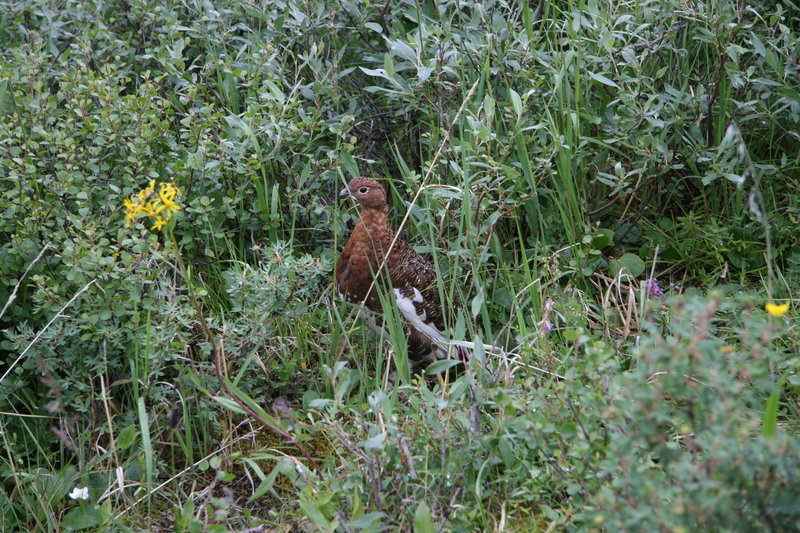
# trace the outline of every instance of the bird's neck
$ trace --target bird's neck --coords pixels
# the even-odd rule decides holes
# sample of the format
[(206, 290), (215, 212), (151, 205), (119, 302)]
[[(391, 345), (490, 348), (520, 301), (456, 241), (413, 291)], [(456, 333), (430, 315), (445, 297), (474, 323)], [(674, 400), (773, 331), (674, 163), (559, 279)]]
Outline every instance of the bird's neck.
[(362, 208), (360, 214), (360, 218), (365, 225), (369, 226), (385, 228), (389, 228), (388, 212), (387, 208), (382, 210), (371, 208)]
[(389, 223), (388, 214), (388, 209), (384, 209), (362, 208), (360, 215), (360, 221), (364, 228), (370, 235), (371, 239), (377, 239), (381, 241), (388, 240), (390, 243), (394, 236), (394, 233)]

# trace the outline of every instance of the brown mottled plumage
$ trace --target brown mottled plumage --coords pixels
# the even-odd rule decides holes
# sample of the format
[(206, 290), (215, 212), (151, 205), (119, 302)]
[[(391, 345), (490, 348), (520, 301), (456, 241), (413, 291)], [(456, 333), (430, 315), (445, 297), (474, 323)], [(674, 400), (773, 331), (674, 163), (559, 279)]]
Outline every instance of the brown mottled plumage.
[[(408, 338), (408, 356), (415, 362), (447, 358), (447, 347), (441, 344), (448, 339), (444, 334), (446, 326), (437, 286), (435, 267), (398, 237), (385, 263), (384, 271), (389, 274), (390, 288), (386, 283), (385, 274), (381, 275), (372, 290), (367, 294), (386, 253), (395, 238), (395, 233), (389, 223), (386, 191), (378, 182), (372, 179), (361, 177), (352, 180), (340, 195), (351, 195), (361, 206), (360, 217), (336, 265), (336, 282), (338, 290), (350, 301), (359, 304), (363, 302), (367, 308), (377, 314), (382, 312), (381, 303), (376, 290), (394, 289), (394, 302), (398, 304)], [(455, 355), (466, 357), (466, 349), (454, 350)]]

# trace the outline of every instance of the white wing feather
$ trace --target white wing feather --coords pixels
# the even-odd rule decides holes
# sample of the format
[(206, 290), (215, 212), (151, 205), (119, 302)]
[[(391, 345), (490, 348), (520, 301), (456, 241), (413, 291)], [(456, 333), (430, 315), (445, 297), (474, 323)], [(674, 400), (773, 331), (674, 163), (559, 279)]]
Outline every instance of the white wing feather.
[(413, 298), (409, 298), (403, 295), (399, 289), (394, 289), (397, 305), (402, 317), (408, 324), (430, 340), (436, 346), (435, 351), (435, 355), (437, 359), (443, 359), (447, 357), (447, 351), (445, 346), (449, 343), (448, 337), (432, 323), (426, 322), (427, 314), (423, 309), (421, 316), (418, 313), (414, 302), (421, 303), (423, 300), (421, 293), (414, 287), (414, 294)]

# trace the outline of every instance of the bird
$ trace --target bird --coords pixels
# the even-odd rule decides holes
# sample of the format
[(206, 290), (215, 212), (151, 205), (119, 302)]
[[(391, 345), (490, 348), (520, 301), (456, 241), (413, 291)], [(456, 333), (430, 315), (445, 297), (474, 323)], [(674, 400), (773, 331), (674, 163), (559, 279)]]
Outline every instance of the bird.
[[(463, 346), (450, 344), (446, 326), (446, 313), (440, 300), (435, 267), (430, 261), (419, 254), (395, 233), (390, 224), (386, 189), (375, 180), (365, 177), (355, 177), (340, 193), (340, 197), (351, 196), (360, 206), (359, 218), (335, 266), (336, 287), (339, 293), (350, 302), (364, 305), (368, 310), (366, 318), (371, 328), (387, 339), (388, 335), (375, 319), (383, 313), (378, 291), (383, 291), (397, 307), (407, 339), (409, 361), (416, 370), (423, 364), (447, 358), (451, 354), (465, 363), (470, 355)], [(454, 295), (451, 312), (455, 312), (461, 306)]]

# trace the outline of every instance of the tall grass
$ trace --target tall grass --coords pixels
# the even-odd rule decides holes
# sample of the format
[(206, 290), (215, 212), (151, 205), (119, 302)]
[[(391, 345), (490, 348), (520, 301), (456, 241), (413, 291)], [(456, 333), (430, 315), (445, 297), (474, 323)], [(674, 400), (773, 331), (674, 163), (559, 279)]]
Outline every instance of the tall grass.
[[(0, 525), (5, 530), (139, 530), (222, 531), (252, 528), (355, 531), (403, 530), (690, 529), (794, 529), (799, 521), (791, 495), (797, 494), (796, 311), (773, 317), (763, 310), (766, 301), (796, 303), (800, 258), (798, 186), (800, 89), (796, 56), (800, 18), (794, 2), (752, 2), (745, 7), (722, 0), (515, 2), (265, 3), (93, 2), (8, 4), (0, 23), (0, 283), (0, 358), (6, 365), (0, 374)], [(336, 203), (338, 189), (357, 174), (379, 178), (388, 188), (394, 227), (436, 266), (440, 299), (454, 314), (454, 337), (475, 344), (473, 361), (445, 380), (422, 379), (409, 367), (402, 324), (391, 299), (381, 294), (389, 343), (355, 320), (358, 309), (336, 297), (330, 271), (355, 216), (351, 205)], [(124, 225), (124, 201), (152, 180), (177, 183), (182, 207), (168, 233)], [(89, 486), (86, 501), (68, 495)]]

